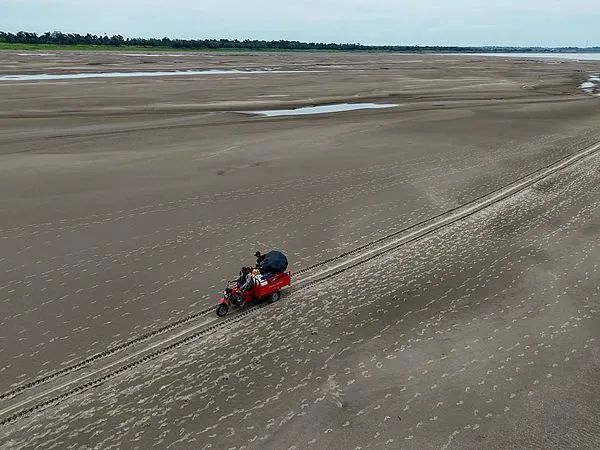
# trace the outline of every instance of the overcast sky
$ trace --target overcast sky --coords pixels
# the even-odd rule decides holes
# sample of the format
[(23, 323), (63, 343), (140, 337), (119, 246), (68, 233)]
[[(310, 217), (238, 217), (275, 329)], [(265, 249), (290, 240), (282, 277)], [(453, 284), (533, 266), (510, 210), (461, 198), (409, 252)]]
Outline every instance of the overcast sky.
[(59, 30), (64, 32), (121, 34), (127, 37), (146, 37), (284, 39), (307, 41), (354, 42), (369, 44), (568, 46), (600, 45), (600, 0), (119, 0), (0, 0), (0, 30), (13, 32), (21, 30), (40, 32)]

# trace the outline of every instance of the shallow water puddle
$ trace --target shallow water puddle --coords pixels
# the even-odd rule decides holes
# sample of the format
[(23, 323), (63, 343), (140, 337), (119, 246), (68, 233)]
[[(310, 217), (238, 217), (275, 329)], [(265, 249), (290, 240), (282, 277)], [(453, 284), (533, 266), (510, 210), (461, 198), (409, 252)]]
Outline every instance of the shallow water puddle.
[(584, 82), (580, 85), (580, 89), (585, 92), (591, 94), (600, 95), (600, 74), (597, 74), (591, 77), (590, 77), (588, 81)]
[(137, 57), (155, 57), (153, 56), (160, 57), (167, 56), (172, 57), (193, 56), (194, 56), (194, 54), (172, 53), (121, 53), (120, 56)]
[(53, 56), (56, 54), (50, 53), (18, 53), (17, 56)]
[(358, 103), (344, 103), (342, 104), (324, 105), (307, 107), (303, 107), (292, 109), (266, 110), (262, 111), (243, 111), (246, 113), (260, 115), (268, 117), (283, 116), (291, 116), (308, 115), (332, 113), (366, 109), (377, 109), (390, 108), (400, 106), (396, 104)]
[(175, 71), (131, 72), (107, 72), (85, 73), (49, 74), (29, 74), (7, 75), (0, 75), (0, 81), (36, 81), (51, 80), (74, 79), (101, 78), (116, 78), (139, 77), (176, 76), (203, 75), (218, 75), (241, 74), (281, 74), (302, 73), (307, 71), (275, 70), (262, 69), (260, 70), (244, 70), (232, 69), (222, 70), (217, 69), (213, 70), (197, 70)]

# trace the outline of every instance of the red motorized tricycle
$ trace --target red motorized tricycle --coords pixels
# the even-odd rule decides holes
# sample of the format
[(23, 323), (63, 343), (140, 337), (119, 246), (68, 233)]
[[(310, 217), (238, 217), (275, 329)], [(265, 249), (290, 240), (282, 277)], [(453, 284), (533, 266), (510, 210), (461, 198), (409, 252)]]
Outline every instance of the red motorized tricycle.
[(291, 272), (286, 272), (274, 275), (264, 280), (257, 278), (252, 288), (244, 292), (241, 292), (235, 281), (229, 281), (223, 297), (219, 301), (216, 311), (217, 316), (222, 317), (226, 315), (232, 306), (241, 307), (255, 300), (259, 300), (264, 299), (271, 303), (278, 301), (281, 296), (281, 289), (291, 285)]

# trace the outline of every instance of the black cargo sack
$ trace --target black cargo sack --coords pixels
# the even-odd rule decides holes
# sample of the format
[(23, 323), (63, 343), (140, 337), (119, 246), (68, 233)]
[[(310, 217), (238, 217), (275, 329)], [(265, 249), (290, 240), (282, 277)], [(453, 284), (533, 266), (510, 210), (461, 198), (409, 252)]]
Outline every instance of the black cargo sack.
[(288, 266), (288, 262), (286, 257), (283, 253), (279, 251), (274, 250), (270, 251), (264, 255), (264, 259), (260, 266), (262, 272), (267, 273), (271, 273), (276, 274), (285, 272)]

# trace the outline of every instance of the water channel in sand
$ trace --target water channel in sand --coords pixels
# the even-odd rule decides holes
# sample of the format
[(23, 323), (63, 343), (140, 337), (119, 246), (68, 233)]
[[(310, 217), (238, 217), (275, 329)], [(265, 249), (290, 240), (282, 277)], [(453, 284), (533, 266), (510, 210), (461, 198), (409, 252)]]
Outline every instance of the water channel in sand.
[(140, 71), (134, 72), (101, 72), (52, 74), (28, 74), (0, 75), (0, 81), (39, 81), (52, 80), (75, 79), (100, 78), (114, 78), (147, 77), (178, 76), (203, 75), (260, 74), (278, 74), (301, 73), (308, 71), (274, 70), (262, 69), (254, 70), (224, 69), (226, 70), (214, 69), (216, 70), (197, 70), (175, 71), (150, 71), (144, 72)]
[(342, 104), (321, 105), (317, 106), (303, 107), (292, 109), (282, 109), (258, 111), (245, 111), (244, 113), (254, 114), (268, 117), (285, 116), (290, 116), (309, 115), (342, 112), (366, 109), (379, 109), (390, 108), (400, 106), (396, 104), (358, 103), (344, 103)]

